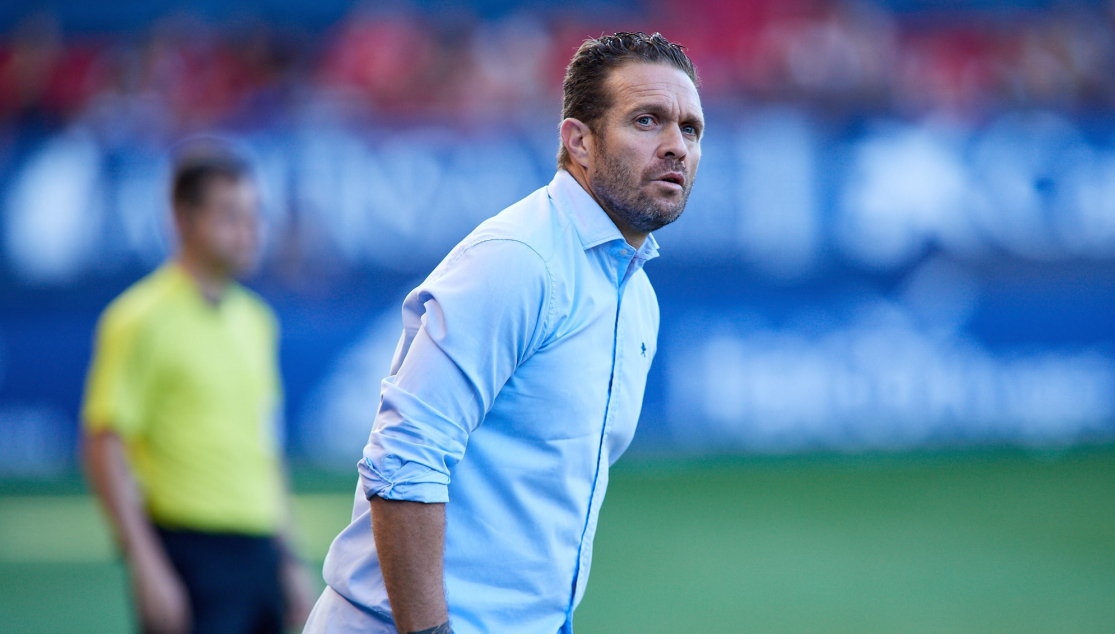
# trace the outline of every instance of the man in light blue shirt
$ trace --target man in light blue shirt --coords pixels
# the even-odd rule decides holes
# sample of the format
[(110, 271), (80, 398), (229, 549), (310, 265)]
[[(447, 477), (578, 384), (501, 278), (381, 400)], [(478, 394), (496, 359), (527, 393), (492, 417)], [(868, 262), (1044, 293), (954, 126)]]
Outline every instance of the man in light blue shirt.
[(314, 633), (558, 634), (572, 631), (572, 615), (586, 588), (597, 519), (608, 481), (608, 469), (631, 442), (640, 410), (647, 373), (655, 353), (659, 314), (656, 297), (642, 266), (658, 254), (652, 231), (680, 217), (697, 170), (703, 126), (695, 69), (683, 49), (657, 34), (621, 33), (585, 41), (570, 63), (565, 80), (559, 169), (552, 182), (485, 222), (460, 243), (403, 303), (403, 333), (388, 377), (382, 382), (381, 405), (359, 467), (360, 481), (351, 524), (335, 539), (325, 563), (326, 588), (305, 629)]

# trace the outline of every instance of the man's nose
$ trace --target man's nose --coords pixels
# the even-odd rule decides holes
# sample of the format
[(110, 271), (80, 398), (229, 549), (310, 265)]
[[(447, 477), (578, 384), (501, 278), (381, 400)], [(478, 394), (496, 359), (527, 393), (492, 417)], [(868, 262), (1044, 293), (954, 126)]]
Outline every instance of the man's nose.
[(671, 158), (676, 160), (680, 160), (685, 158), (687, 154), (687, 149), (684, 136), (679, 125), (670, 125), (664, 127), (663, 134), (658, 150), (658, 158), (661, 159)]

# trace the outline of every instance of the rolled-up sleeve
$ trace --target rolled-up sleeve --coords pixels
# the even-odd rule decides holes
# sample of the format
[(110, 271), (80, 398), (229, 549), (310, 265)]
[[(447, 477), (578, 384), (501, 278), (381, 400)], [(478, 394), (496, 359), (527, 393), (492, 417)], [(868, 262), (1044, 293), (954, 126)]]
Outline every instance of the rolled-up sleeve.
[(358, 467), (366, 496), (431, 503), (448, 502), (448, 487), (454, 466), (463, 458), (469, 435), (481, 424), (500, 390), (521, 363), (542, 344), (551, 314), (551, 276), (543, 258), (527, 244), (510, 239), (489, 239), (467, 244), (450, 255), (424, 283), (410, 293), (403, 304), (403, 335), (392, 365), (391, 375), (382, 382), (380, 405), (370, 437)]

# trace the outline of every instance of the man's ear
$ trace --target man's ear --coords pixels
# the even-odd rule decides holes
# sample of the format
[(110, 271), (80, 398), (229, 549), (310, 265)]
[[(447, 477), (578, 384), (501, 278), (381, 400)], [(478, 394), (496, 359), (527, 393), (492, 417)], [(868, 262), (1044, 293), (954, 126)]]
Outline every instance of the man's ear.
[(571, 159), (577, 163), (583, 168), (587, 168), (592, 151), (593, 136), (590, 128), (586, 124), (575, 118), (568, 118), (563, 120), (560, 126), (560, 133), (561, 141)]

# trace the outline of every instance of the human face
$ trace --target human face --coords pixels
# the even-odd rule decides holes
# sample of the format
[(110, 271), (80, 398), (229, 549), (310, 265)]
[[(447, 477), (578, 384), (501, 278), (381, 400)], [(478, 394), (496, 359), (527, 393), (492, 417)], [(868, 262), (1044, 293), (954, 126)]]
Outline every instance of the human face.
[(651, 63), (628, 63), (612, 71), (607, 83), (613, 103), (608, 112), (598, 124), (587, 167), (588, 177), (593, 194), (625, 234), (644, 235), (676, 220), (684, 210), (699, 164), (704, 123), (699, 96), (693, 83), (683, 71), (669, 64)]
[(259, 241), (259, 205), (257, 188), (250, 178), (233, 179), (225, 177), (216, 177), (208, 183), (201, 207), (195, 210), (181, 223), (180, 228), (184, 248), (190, 251), (201, 265), (216, 273), (233, 276), (245, 273), (254, 263)]

